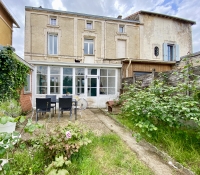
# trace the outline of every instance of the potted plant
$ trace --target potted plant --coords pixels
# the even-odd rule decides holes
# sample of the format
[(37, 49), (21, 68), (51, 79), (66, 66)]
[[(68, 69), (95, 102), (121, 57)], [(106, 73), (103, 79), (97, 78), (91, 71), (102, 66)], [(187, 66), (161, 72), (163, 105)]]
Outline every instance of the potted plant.
[(15, 132), (16, 124), (18, 121), (22, 122), (26, 119), (25, 118), (24, 116), (20, 116), (21, 111), (21, 107), (20, 106), (16, 100), (12, 100), (8, 101), (2, 102), (0, 104), (0, 132), (5, 132), (12, 133), (14, 130)]

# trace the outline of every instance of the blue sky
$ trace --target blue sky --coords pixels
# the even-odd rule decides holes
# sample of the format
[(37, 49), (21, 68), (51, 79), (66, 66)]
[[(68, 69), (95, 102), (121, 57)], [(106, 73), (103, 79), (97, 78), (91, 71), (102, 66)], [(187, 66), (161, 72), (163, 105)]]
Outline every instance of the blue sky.
[(200, 0), (2, 0), (10, 12), (16, 20), (20, 26), (19, 30), (18, 28), (14, 29), (13, 34), (13, 45), (15, 48), (18, 55), (23, 58), (24, 52), (24, 36), (25, 14), (25, 6), (30, 6), (37, 7), (42, 6), (43, 8), (47, 8), (61, 10), (65, 10), (75, 12), (91, 14), (105, 16), (113, 17), (117, 17), (118, 15), (122, 15), (122, 18), (128, 16), (140, 10), (150, 11), (174, 16), (191, 20), (196, 21), (196, 25), (192, 25), (193, 39), (193, 52), (197, 52), (200, 51), (200, 14), (199, 16), (200, 10)]

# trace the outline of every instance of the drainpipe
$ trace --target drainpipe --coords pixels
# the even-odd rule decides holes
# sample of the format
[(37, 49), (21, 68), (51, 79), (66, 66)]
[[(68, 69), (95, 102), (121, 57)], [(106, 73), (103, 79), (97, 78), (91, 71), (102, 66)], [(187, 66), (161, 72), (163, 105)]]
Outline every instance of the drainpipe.
[(131, 63), (131, 59), (129, 58), (128, 57), (129, 63), (126, 69), (126, 77), (128, 77), (128, 70)]

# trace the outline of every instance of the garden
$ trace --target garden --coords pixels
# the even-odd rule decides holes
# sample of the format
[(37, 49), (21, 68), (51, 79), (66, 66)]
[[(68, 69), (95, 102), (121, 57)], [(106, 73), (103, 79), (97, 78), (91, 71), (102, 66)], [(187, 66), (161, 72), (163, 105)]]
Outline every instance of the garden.
[[(68, 121), (64, 126), (59, 124), (52, 128), (48, 129), (46, 125), (33, 122), (31, 118), (21, 110), (19, 102), (19, 95), (20, 91), (26, 84), (26, 75), (30, 69), (16, 59), (12, 48), (8, 47), (4, 50), (0, 51), (0, 87), (1, 85), (0, 94), (0, 174), (5, 175), (41, 175), (46, 174), (46, 175), (89, 174), (93, 174), (97, 175), (104, 174), (154, 174), (147, 167), (138, 160), (136, 156), (121, 140), (116, 134), (104, 134), (100, 136), (96, 136), (94, 133), (82, 126)], [(13, 123), (12, 130), (8, 128)], [(2, 130), (6, 128), (6, 132)]]
[(186, 59), (185, 62), (187, 63), (183, 69), (174, 73), (178, 78), (176, 87), (167, 83), (165, 74), (160, 74), (160, 78), (153, 81), (149, 87), (141, 88), (140, 82), (132, 85), (125, 85), (124, 92), (120, 97), (119, 105), (121, 105), (121, 113), (117, 115), (112, 115), (116, 120), (133, 131), (134, 135), (138, 141), (144, 139), (169, 155), (176, 161), (192, 171), (196, 174), (200, 174), (200, 99), (199, 76), (193, 73), (192, 64), (190, 60)]
[[(46, 126), (34, 122), (22, 112), (19, 103), (19, 93), (26, 83), (26, 75), (30, 69), (16, 60), (12, 49), (8, 47), (4, 50), (0, 52), (0, 116), (0, 125), (14, 123), (14, 132), (5, 132), (0, 129), (0, 174), (11, 175), (15, 174), (30, 175), (39, 174), (53, 175), (58, 174), (62, 175), (71, 174), (100, 174), (152, 174), (154, 173), (138, 160), (136, 156), (118, 136), (113, 133), (97, 136), (92, 132), (81, 125), (70, 122), (63, 126), (58, 125), (48, 130)], [(177, 85), (173, 86), (167, 83), (165, 74), (160, 75), (160, 79), (154, 80), (149, 87), (141, 88), (141, 84), (125, 85), (124, 92), (120, 97), (118, 104), (121, 108), (121, 113), (111, 116), (128, 128), (132, 130), (134, 137), (139, 141), (144, 139), (169, 155), (176, 161), (192, 171), (196, 174), (200, 174), (200, 99), (199, 76), (195, 75), (192, 70), (192, 63), (186, 60), (187, 63), (183, 69), (176, 73), (179, 78)], [(23, 134), (28, 134), (27, 139), (22, 139)]]

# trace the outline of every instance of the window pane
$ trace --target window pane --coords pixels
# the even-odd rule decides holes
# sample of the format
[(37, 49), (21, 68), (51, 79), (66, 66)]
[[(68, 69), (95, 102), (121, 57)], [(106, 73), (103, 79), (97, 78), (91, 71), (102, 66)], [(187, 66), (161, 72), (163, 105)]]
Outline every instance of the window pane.
[(60, 74), (60, 68), (58, 67), (50, 67), (50, 73), (53, 74)]
[(37, 74), (47, 74), (47, 66), (37, 66)]
[(124, 33), (124, 26), (121, 26), (120, 24), (119, 29), (119, 33)]
[(84, 68), (75, 68), (75, 75), (84, 75)]
[(57, 36), (54, 36), (54, 54), (57, 54)]
[(115, 87), (115, 77), (108, 77), (108, 87)]
[(37, 77), (37, 86), (47, 86), (47, 75), (38, 74)]
[(47, 94), (47, 87), (37, 87), (37, 94)]
[(51, 21), (51, 25), (56, 25), (56, 18), (51, 18), (50, 23)]
[(100, 76), (107, 76), (107, 69), (100, 69)]
[(107, 77), (100, 77), (100, 83), (101, 85), (101, 82), (103, 87), (107, 87)]
[(108, 76), (115, 76), (115, 70), (108, 70)]
[(108, 88), (108, 94), (115, 94), (115, 88)]
[(89, 54), (93, 54), (93, 43), (89, 43)]
[(72, 82), (73, 78), (72, 76), (63, 76), (63, 86), (72, 86)]
[(84, 85), (85, 83), (84, 76), (76, 76), (75, 80), (76, 88), (76, 94), (79, 94), (84, 93)]
[(84, 54), (88, 54), (88, 43), (84, 43)]
[(53, 54), (53, 36), (51, 35), (49, 35), (49, 44), (48, 42), (49, 47), (48, 52), (49, 50), (49, 54)]
[(63, 87), (63, 94), (73, 94), (72, 91), (72, 87)]
[(27, 84), (24, 88), (25, 93), (26, 92), (30, 92), (30, 74), (27, 74), (26, 81)]
[(74, 69), (70, 68), (63, 68), (63, 74), (66, 75), (72, 75), (72, 70)]
[(88, 75), (97, 75), (97, 69), (88, 69)]
[(87, 29), (92, 29), (92, 24), (93, 23), (89, 22), (87, 24)]

